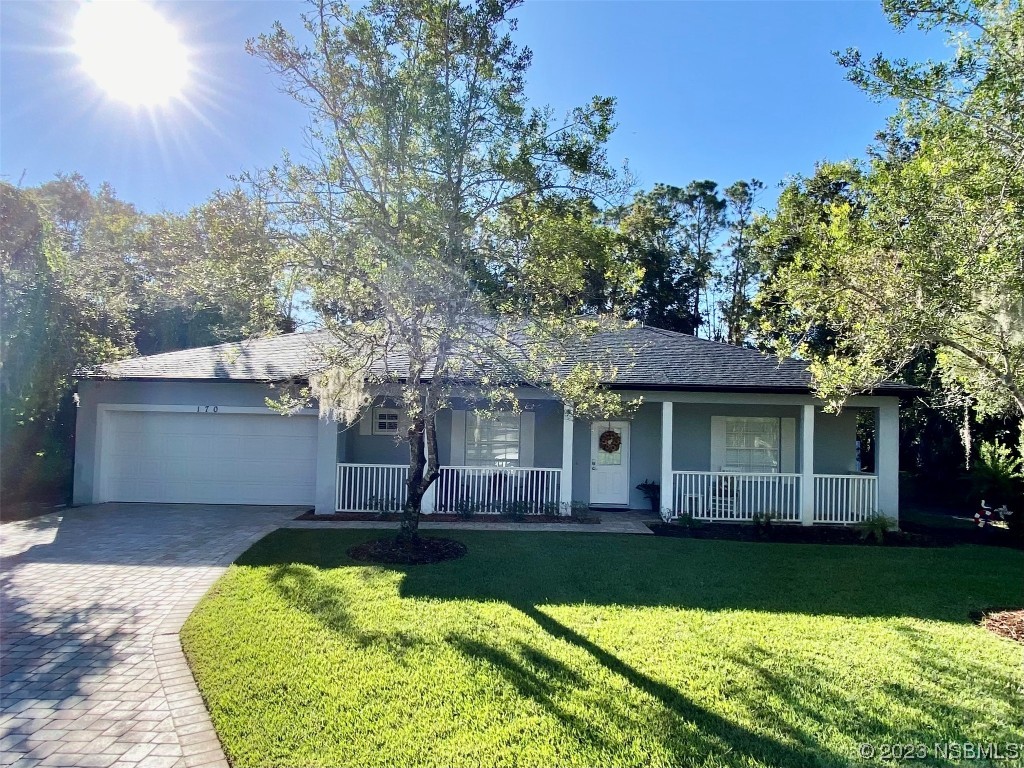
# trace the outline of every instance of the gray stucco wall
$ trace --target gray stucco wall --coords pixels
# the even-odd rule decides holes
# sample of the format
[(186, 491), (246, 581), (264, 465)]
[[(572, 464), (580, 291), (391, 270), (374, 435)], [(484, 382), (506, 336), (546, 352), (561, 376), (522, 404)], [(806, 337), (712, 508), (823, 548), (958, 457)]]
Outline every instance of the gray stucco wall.
[(575, 420), (573, 427), (573, 479), (572, 500), (589, 504), (590, 496), (590, 456), (591, 422), (587, 420)]
[[(759, 417), (792, 418), (799, 420), (801, 413), (800, 406), (701, 404), (676, 404), (673, 415), (673, 469), (680, 471), (698, 471), (711, 469), (711, 421), (713, 416)], [(799, 462), (800, 450), (797, 442), (795, 461)]]
[[(363, 434), (358, 423), (339, 430), (338, 461), (357, 463), (404, 464), (409, 461), (408, 444), (391, 436)], [(523, 401), (522, 410), (532, 412), (535, 420), (533, 465), (539, 467), (559, 467), (561, 463), (562, 410), (560, 402), (538, 401)], [(451, 464), (452, 424), (452, 410), (444, 409), (437, 413), (436, 422), (439, 460), (442, 465)], [(464, 411), (471, 406), (464, 401), (455, 399), (452, 403), (453, 408)], [(394, 405), (383, 401), (376, 401), (374, 405)]]
[[(231, 406), (261, 407), (275, 391), (262, 384), (231, 382), (164, 382), (82, 381), (79, 386), (80, 405), (77, 416), (74, 503), (92, 503), (94, 488), (97, 403), (184, 405), (215, 404)], [(408, 460), (408, 446), (391, 436), (361, 435), (358, 424), (340, 430), (337, 424), (320, 420), (317, 434), (317, 511), (333, 511), (337, 462), (405, 464)], [(710, 468), (711, 417), (718, 415), (791, 417), (797, 419), (796, 461), (799, 468), (799, 432), (800, 406), (677, 403), (674, 408), (673, 468), (677, 470), (706, 470)], [(630, 507), (646, 508), (646, 502), (635, 486), (643, 480), (660, 478), (661, 403), (647, 402), (631, 418)], [(850, 408), (837, 417), (818, 411), (815, 418), (815, 473), (850, 473), (855, 467), (856, 409)], [(563, 419), (560, 403), (540, 400), (523, 403), (535, 413), (534, 466), (557, 467), (561, 465)], [(573, 500), (588, 502), (590, 494), (590, 422), (578, 419), (573, 428)], [(442, 464), (451, 463), (451, 411), (441, 411), (437, 418), (439, 457)], [(886, 437), (896, 431), (896, 400), (889, 397), (884, 425)], [(895, 459), (886, 458), (883, 469), (895, 477)], [(885, 497), (887, 509), (896, 509), (897, 500)]]
[(408, 443), (395, 436), (387, 435), (360, 435), (358, 422), (352, 426), (340, 428), (340, 439), (345, 445), (345, 461), (352, 463), (383, 464), (407, 464), (409, 460), (409, 452)]
[(630, 474), (630, 508), (637, 509), (647, 508), (649, 504), (636, 486), (645, 480), (659, 482), (661, 454), (661, 416), (662, 408), (660, 403), (649, 403), (641, 406), (632, 420), (630, 433), (631, 439)]
[[(647, 508), (648, 504), (641, 492), (636, 489), (637, 485), (646, 479), (658, 482), (660, 474), (660, 457), (661, 403), (645, 403), (640, 406), (630, 419), (629, 492), (629, 508)], [(573, 500), (589, 503), (590, 489), (592, 420), (576, 420), (574, 424), (574, 447)]]
[(563, 409), (561, 403), (554, 401), (533, 401), (526, 405), (535, 412), (535, 450), (534, 465), (538, 467), (561, 467), (562, 460)]
[(856, 438), (857, 412), (853, 409), (846, 409), (838, 415), (828, 414), (818, 409), (815, 415), (814, 470), (816, 474), (848, 474), (856, 471)]

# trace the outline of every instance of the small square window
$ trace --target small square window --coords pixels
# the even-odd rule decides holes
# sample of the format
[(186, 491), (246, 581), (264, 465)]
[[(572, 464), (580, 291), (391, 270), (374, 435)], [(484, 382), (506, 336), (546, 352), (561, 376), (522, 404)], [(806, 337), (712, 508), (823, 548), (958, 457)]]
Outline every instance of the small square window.
[(383, 408), (374, 408), (373, 415), (373, 429), (372, 431), (374, 435), (397, 435), (399, 430), (399, 413), (397, 409)]

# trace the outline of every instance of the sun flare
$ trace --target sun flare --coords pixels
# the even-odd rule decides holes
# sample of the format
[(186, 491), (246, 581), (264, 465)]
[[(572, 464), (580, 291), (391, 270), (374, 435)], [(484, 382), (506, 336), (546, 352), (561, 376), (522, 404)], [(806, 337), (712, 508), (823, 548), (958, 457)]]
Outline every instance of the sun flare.
[(152, 7), (141, 0), (86, 0), (79, 9), (74, 28), (75, 49), (87, 74), (113, 98), (137, 106), (159, 106), (181, 95), (189, 76), (188, 52), (180, 40), (176, 29)]

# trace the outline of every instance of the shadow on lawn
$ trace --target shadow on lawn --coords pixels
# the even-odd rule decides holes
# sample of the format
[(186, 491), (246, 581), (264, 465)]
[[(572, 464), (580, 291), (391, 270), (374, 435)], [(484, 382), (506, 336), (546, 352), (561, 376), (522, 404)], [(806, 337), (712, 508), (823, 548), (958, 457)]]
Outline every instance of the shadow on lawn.
[(445, 638), (448, 643), (469, 659), (487, 664), (493, 669), (524, 698), (533, 700), (565, 725), (582, 740), (607, 748), (612, 748), (599, 722), (592, 718), (585, 720), (570, 712), (558, 702), (562, 695), (585, 689), (589, 684), (585, 678), (563, 662), (539, 649), (523, 643), (519, 644), (519, 658), (505, 650), (479, 640), (458, 635), (450, 635)]
[[(440, 642), (476, 664), (485, 664), (524, 699), (533, 701), (565, 725), (565, 736), (614, 756), (624, 734), (642, 733), (662, 744), (677, 765), (699, 763), (716, 754), (734, 764), (841, 766), (855, 761), (855, 755), (833, 753), (806, 724), (825, 722), (861, 741), (892, 742), (896, 717), (900, 737), (918, 742), (975, 740), (986, 735), (969, 732), (971, 723), (992, 722), (984, 707), (993, 703), (1011, 713), (1020, 701), (1003, 668), (946, 647), (937, 639), (904, 621), (895, 626), (908, 642), (878, 652), (901, 655), (900, 668), (912, 670), (914, 681), (885, 681), (878, 686), (886, 705), (861, 701), (862, 692), (847, 686), (841, 672), (805, 653), (799, 663), (779, 664), (770, 649), (753, 644), (742, 653), (722, 653), (721, 660), (744, 673), (741, 684), (723, 694), (754, 721), (767, 723), (763, 734), (701, 705), (683, 691), (644, 672), (543, 610), (545, 605), (601, 605), (650, 606), (831, 615), (917, 617), (965, 623), (969, 606), (980, 601), (1006, 604), (1022, 591), (1006, 579), (1006, 564), (989, 579), (984, 572), (990, 556), (961, 550), (955, 563), (945, 551), (743, 545), (730, 542), (687, 542), (593, 535), (491, 537), (486, 532), (458, 536), (470, 546), (469, 557), (429, 566), (361, 566), (353, 573), (372, 587), (357, 600), (321, 569), (353, 566), (344, 549), (374, 533), (287, 531), (269, 536), (240, 559), (238, 564), (267, 567), (272, 585), (290, 604), (363, 647), (383, 645), (398, 658), (411, 649)], [(394, 588), (400, 597), (503, 602), (528, 617), (537, 630), (493, 641), (488, 634), (451, 632), (442, 639), (421, 635), (414, 618), (392, 622), (408, 629), (383, 631), (359, 616), (375, 610), (365, 600), (394, 600)], [(610, 693), (600, 682), (607, 674), (587, 675), (544, 649), (553, 640), (569, 644), (600, 669), (650, 697), (655, 705), (649, 709)], [(971, 684), (980, 679), (989, 696), (971, 695), (959, 703), (947, 686)], [(586, 707), (573, 706), (574, 697), (582, 697)]]
[(421, 640), (411, 632), (368, 630), (359, 626), (349, 608), (350, 601), (347, 595), (322, 579), (315, 568), (301, 564), (282, 564), (273, 567), (269, 575), (269, 581), (283, 598), (294, 607), (317, 619), (324, 627), (353, 639), (360, 647), (383, 646), (393, 655), (397, 657), (421, 644)]
[[(618, 749), (629, 747), (609, 736), (607, 726), (620, 733), (643, 732), (653, 722), (650, 734), (672, 754), (672, 764), (687, 765), (702, 762), (711, 754), (739, 757), (737, 764), (753, 763), (792, 766), (846, 766), (848, 759), (830, 753), (811, 737), (792, 729), (787, 734), (794, 743), (786, 743), (736, 724), (692, 701), (673, 687), (655, 680), (557, 620), (530, 605), (512, 606), (531, 619), (542, 633), (575, 646), (603, 668), (653, 698), (658, 711), (639, 710), (631, 703), (618, 701), (592, 679), (542, 649), (541, 645), (517, 640), (509, 649), (463, 633), (449, 633), (442, 642), (476, 664), (486, 664), (523, 698), (536, 702), (565, 728), (564, 738), (593, 746), (613, 757)], [(367, 631), (358, 620), (359, 607), (351, 608), (351, 596), (321, 576), (315, 568), (301, 564), (275, 565), (268, 576), (272, 585), (288, 603), (318, 620), (322, 625), (363, 647), (386, 647), (399, 662), (406, 651), (437, 641), (402, 631)], [(588, 699), (586, 718), (570, 711), (564, 704), (581, 693)]]
[[(748, 610), (782, 613), (863, 617), (901, 617), (967, 623), (971, 612), (998, 606), (1024, 605), (1023, 553), (979, 548), (929, 549), (761, 544), (596, 534), (503, 534), (460, 531), (456, 536), (471, 548), (467, 558), (428, 566), (388, 567), (404, 574), (400, 587), (402, 597), (501, 601), (512, 605), (577, 604), (672, 607), (711, 610)], [(381, 533), (364, 531), (280, 530), (260, 541), (236, 562), (241, 565), (272, 566), (281, 563), (307, 564), (321, 569), (357, 565), (345, 555), (346, 548)]]
[[(906, 743), (992, 741), (1014, 741), (1022, 700), (1012, 671), (987, 663), (969, 648), (953, 653), (934, 638), (907, 625), (896, 625), (895, 632), (912, 636), (907, 644), (891, 644), (878, 653), (899, 657), (896, 667), (913, 672), (901, 682), (890, 679), (877, 681), (877, 694), (884, 696), (884, 704), (863, 700), (863, 691), (849, 684), (836, 667), (803, 655), (799, 664), (783, 664), (769, 650), (754, 643), (741, 654), (726, 654), (727, 661), (750, 672), (757, 682), (738, 693), (743, 704), (759, 717), (774, 718), (776, 726), (795, 739), (800, 737), (790, 726), (778, 720), (781, 711), (765, 702), (766, 691), (785, 704), (782, 712), (792, 712), (797, 720), (820, 721), (825, 711), (831, 712), (830, 726), (857, 734), (858, 742), (877, 744), (893, 743), (894, 723), (898, 723), (900, 739)], [(970, 684), (985, 688), (988, 698), (961, 691), (959, 696), (949, 689)]]
[(586, 653), (607, 670), (623, 678), (633, 686), (655, 699), (670, 717), (662, 720), (666, 731), (661, 737), (666, 745), (675, 745), (678, 752), (674, 757), (678, 764), (688, 764), (692, 761), (704, 758), (710, 753), (739, 755), (769, 765), (801, 766), (806, 765), (844, 765), (849, 759), (830, 753), (812, 737), (794, 729), (788, 729), (788, 735), (795, 743), (785, 743), (736, 724), (687, 698), (678, 690), (649, 676), (605, 650), (574, 630), (532, 606), (516, 606), (551, 636), (570, 643)]

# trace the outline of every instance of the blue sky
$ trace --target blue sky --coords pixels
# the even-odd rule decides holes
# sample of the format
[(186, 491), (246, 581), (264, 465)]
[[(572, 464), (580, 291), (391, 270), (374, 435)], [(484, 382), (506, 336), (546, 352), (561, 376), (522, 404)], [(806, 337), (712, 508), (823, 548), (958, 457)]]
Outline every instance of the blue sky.
[[(521, 23), (516, 38), (535, 52), (528, 83), (531, 100), (565, 110), (598, 94), (618, 97), (618, 129), (608, 149), (612, 160), (627, 160), (644, 188), (659, 182), (679, 184), (707, 177), (726, 185), (740, 178), (759, 178), (770, 187), (761, 202), (771, 205), (779, 182), (795, 173), (810, 173), (817, 161), (861, 156), (893, 105), (874, 104), (844, 79), (830, 52), (848, 46), (916, 59), (944, 55), (942, 40), (913, 31), (897, 35), (875, 2), (646, 2), (642, 0), (529, 0), (516, 14)], [(277, 90), (275, 78), (243, 50), (246, 39), (269, 29), (275, 19), (296, 30), (303, 3), (275, 1), (201, 0), (155, 3), (156, 8), (176, 25), (190, 53), (195, 74), (182, 102), (147, 111), (112, 101), (84, 74), (69, 44), (78, 2), (5, 0), (0, 5), (0, 173), (6, 181), (34, 186), (61, 172), (81, 172), (92, 185), (109, 180), (122, 198), (147, 211), (188, 209), (229, 184), (229, 175), (274, 164), (285, 148), (300, 152), (305, 113)]]

